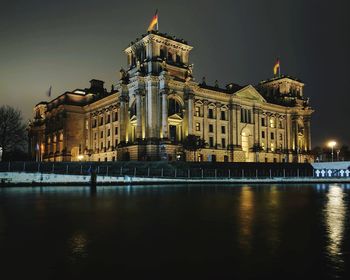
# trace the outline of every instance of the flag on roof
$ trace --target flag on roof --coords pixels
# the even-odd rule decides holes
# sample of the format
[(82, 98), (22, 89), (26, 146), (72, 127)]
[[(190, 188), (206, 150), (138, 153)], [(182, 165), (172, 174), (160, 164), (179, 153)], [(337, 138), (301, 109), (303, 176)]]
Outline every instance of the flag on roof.
[(277, 72), (280, 76), (280, 61), (281, 60), (277, 59), (275, 64), (273, 70), (275, 77), (277, 74)]
[(152, 30), (156, 27), (156, 30), (158, 30), (158, 10), (156, 10), (155, 15), (154, 15), (148, 28), (147, 31), (151, 31)]

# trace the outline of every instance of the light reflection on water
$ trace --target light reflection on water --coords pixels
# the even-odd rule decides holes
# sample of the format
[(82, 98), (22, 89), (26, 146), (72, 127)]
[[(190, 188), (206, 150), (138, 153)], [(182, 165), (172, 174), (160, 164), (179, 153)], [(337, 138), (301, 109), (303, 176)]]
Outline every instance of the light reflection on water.
[[(343, 275), (348, 263), (344, 249), (349, 239), (347, 228), (349, 184), (338, 185), (320, 184), (316, 185), (219, 185), (212, 186), (188, 185), (98, 187), (96, 192), (91, 192), (89, 187), (37, 187), (0, 189), (0, 244), (8, 254), (15, 251), (13, 247), (18, 246), (17, 251), (29, 247), (28, 252), (42, 251), (56, 242), (57, 259), (47, 259), (48, 267), (61, 258), (67, 260), (70, 266), (79, 271), (78, 265), (89, 271), (84, 265), (97, 262), (106, 263), (104, 268), (114, 271), (114, 267), (132, 266), (130, 260), (134, 261), (135, 267), (142, 265), (150, 267), (156, 262), (165, 265), (185, 259), (189, 264), (188, 268), (199, 264), (204, 272), (210, 262), (216, 272), (234, 265), (239, 277), (248, 272), (254, 274), (251, 263), (261, 266), (255, 270), (268, 272), (274, 269), (294, 273), (294, 268), (289, 264), (299, 262), (294, 266), (300, 268), (300, 274), (305, 273), (322, 275), (323, 266), (327, 266), (325, 274)], [(37, 243), (23, 241), (22, 231), (28, 240), (41, 240)], [(186, 255), (191, 253), (194, 255), (186, 259)], [(46, 254), (38, 254), (37, 259)]]
[(344, 236), (345, 223), (346, 219), (346, 203), (345, 198), (347, 194), (345, 194), (341, 186), (335, 185), (330, 185), (327, 195), (327, 202), (325, 205), (324, 212), (326, 227), (326, 231), (328, 235), (327, 251), (330, 259), (333, 264), (339, 271), (343, 270), (344, 261), (343, 259), (342, 248)]
[(71, 238), (69, 240), (69, 245), (71, 252), (70, 258), (72, 262), (77, 262), (84, 258), (86, 258), (88, 255), (87, 245), (88, 241), (86, 234), (82, 232), (75, 232)]

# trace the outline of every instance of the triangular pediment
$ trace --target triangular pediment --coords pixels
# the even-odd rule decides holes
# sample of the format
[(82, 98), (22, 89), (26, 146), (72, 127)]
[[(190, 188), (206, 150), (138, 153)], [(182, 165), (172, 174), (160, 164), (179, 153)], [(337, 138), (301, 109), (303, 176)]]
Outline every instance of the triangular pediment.
[(169, 116), (169, 119), (176, 120), (181, 120), (182, 122), (183, 119), (180, 115), (176, 114), (172, 114), (174, 115)]
[(266, 101), (263, 97), (253, 86), (249, 85), (248, 85), (235, 93), (235, 96), (239, 98), (253, 101), (262, 103), (266, 103)]

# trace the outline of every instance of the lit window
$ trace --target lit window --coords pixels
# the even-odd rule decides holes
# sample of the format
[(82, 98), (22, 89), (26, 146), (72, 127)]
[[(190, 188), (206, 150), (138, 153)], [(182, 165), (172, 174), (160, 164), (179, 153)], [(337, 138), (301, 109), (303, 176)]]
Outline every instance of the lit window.
[(200, 107), (196, 106), (195, 109), (195, 116), (199, 117), (200, 115)]
[(195, 127), (196, 125), (196, 131), (200, 131), (200, 123), (196, 122)]
[(270, 118), (269, 123), (270, 121), (270, 126), (271, 128), (275, 128), (275, 120), (272, 118)]
[(271, 151), (274, 152), (275, 150), (274, 143), (271, 143)]

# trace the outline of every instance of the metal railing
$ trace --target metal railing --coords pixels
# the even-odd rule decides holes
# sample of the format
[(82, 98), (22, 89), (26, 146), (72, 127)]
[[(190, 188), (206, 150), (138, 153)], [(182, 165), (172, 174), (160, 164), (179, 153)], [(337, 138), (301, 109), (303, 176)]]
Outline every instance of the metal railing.
[(195, 164), (184, 165), (160, 164), (149, 164), (144, 163), (124, 164), (116, 162), (0, 162), (0, 172), (30, 172), (78, 175), (89, 175), (92, 169), (95, 171), (98, 176), (123, 176), (138, 177), (161, 178), (188, 178), (197, 179), (242, 178), (279, 178), (314, 177), (314, 170), (306, 165), (274, 165), (266, 166), (262, 164), (257, 166), (253, 164), (245, 164), (240, 167), (240, 165), (233, 165), (227, 164), (223, 165)]

